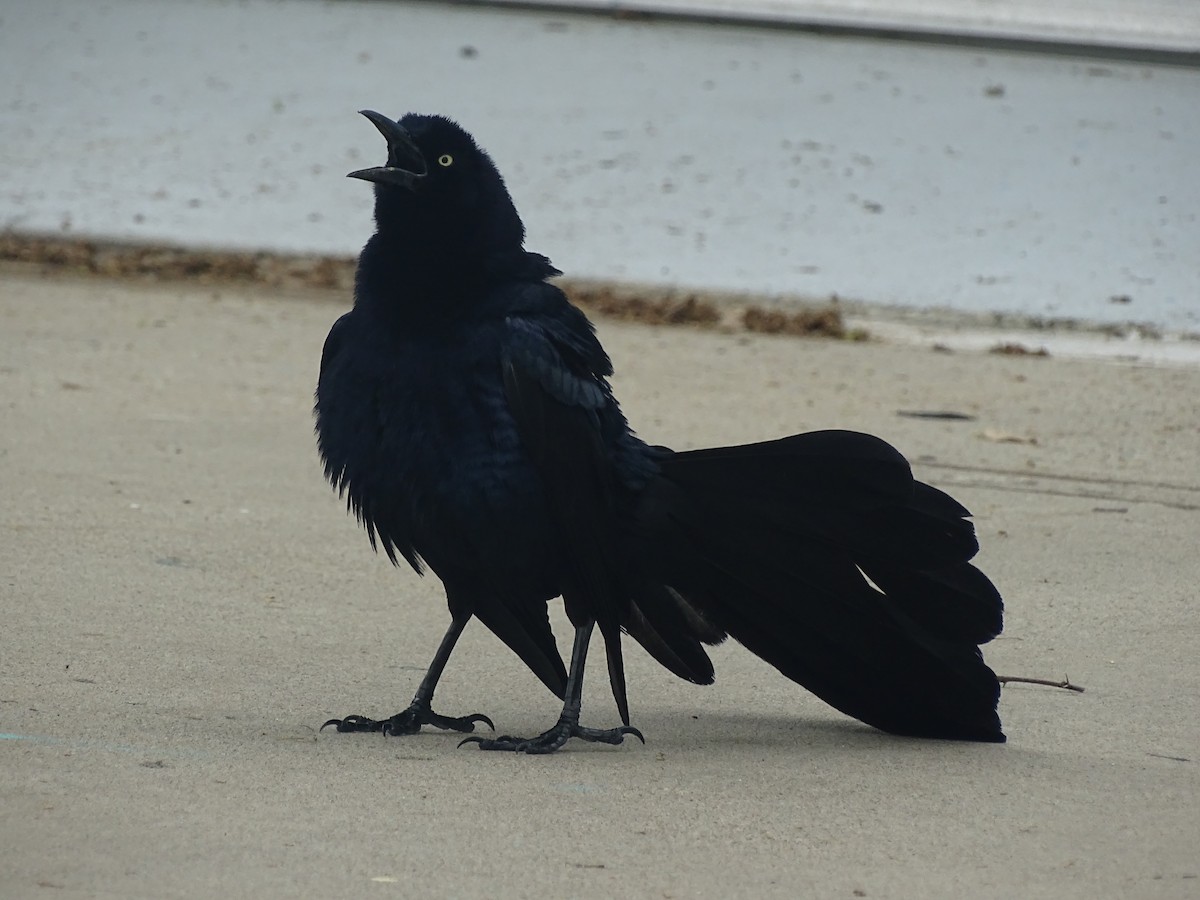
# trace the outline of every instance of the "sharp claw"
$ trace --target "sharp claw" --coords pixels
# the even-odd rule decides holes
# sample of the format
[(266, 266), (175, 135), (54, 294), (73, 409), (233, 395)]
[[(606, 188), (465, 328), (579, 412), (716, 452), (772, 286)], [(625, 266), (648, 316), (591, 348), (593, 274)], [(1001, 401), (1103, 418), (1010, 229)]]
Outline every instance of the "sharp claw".
[[(547, 754), (557, 751), (572, 737), (614, 745), (622, 743), (625, 735), (636, 737), (644, 746), (646, 742), (640, 730), (630, 725), (608, 730), (581, 728), (578, 723), (564, 723), (535, 738), (525, 739), (506, 735), (489, 738), (473, 735), (463, 738), (456, 746), (460, 748), (468, 744), (478, 744), (480, 750), (517, 752), (531, 754)], [(338, 732), (378, 730), (385, 735), (412, 734), (419, 730), (421, 724), (431, 724), (441, 728), (473, 732), (476, 723), (485, 724), (494, 734), (496, 726), (488, 716), (478, 713), (458, 718), (446, 718), (425, 710), (425, 717), (407, 717), (401, 713), (391, 719), (378, 721), (355, 715), (326, 721), (319, 730), (333, 725)], [(405, 720), (402, 725), (397, 722)]]
[(476, 723), (485, 723), (494, 732), (495, 727), (490, 718), (482, 714), (475, 714), (459, 717), (446, 717), (431, 713), (428, 718), (421, 721), (445, 730), (451, 730), (463, 733), (469, 733), (474, 732)]
[(463, 739), (457, 746), (461, 748), (464, 744), (473, 743), (478, 744), (481, 750), (491, 750), (521, 752), (529, 742), (521, 739), (505, 735), (490, 739), (479, 736), (471, 736)]
[(626, 735), (634, 736), (644, 745), (646, 740), (640, 731), (631, 725), (605, 731), (583, 728), (573, 725), (563, 730), (561, 726), (534, 738), (527, 739), (505, 736), (488, 739), (477, 736), (470, 736), (459, 742), (458, 748), (470, 743), (478, 744), (480, 750), (491, 751), (506, 751), (536, 755), (554, 753), (573, 737), (588, 741), (592, 741), (616, 745), (622, 743)]
[(359, 715), (351, 715), (341, 719), (330, 719), (321, 726), (319, 731), (331, 726), (335, 727), (338, 732), (381, 732), (385, 737), (414, 734), (418, 732), (423, 724), (428, 724), (439, 728), (467, 732), (475, 731), (475, 723), (486, 724), (493, 732), (496, 730), (493, 722), (488, 716), (478, 713), (456, 718), (440, 716), (427, 708), (411, 707), (409, 709), (387, 719), (375, 720)]

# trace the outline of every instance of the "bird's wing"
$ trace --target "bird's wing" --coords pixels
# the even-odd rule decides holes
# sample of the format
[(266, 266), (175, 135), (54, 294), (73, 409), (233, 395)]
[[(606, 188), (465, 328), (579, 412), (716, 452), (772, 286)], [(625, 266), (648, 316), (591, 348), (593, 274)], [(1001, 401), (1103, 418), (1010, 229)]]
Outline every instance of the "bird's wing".
[(564, 303), (552, 313), (514, 314), (506, 318), (502, 360), (505, 395), (523, 445), (541, 480), (555, 525), (566, 548), (563, 595), (569, 617), (577, 624), (592, 618), (604, 634), (614, 695), (624, 723), (629, 721), (620, 644), (620, 623), (629, 600), (620, 579), (616, 501), (617, 477), (607, 436), (624, 424), (604, 377), (612, 370), (584, 315)]
[(350, 328), (350, 312), (339, 317), (331, 328), (323, 346), (319, 371), (318, 382), (324, 376), (333, 359), (337, 356), (346, 334)]
[(498, 602), (480, 602), (480, 598), (490, 596), (489, 591), (495, 593), (496, 585), (462, 587), (459, 582), (446, 581), (446, 589), (452, 612), (456, 614), (458, 609), (466, 609), (518, 656), (549, 690), (561, 699), (565, 697), (567, 673), (553, 636), (546, 603), (508, 602), (502, 593)]

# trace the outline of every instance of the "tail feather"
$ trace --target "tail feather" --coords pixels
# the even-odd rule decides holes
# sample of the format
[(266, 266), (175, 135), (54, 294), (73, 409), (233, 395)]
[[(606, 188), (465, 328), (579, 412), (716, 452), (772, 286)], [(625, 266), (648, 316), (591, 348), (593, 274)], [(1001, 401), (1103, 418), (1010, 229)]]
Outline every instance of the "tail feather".
[(624, 670), (623, 655), (619, 629), (602, 622), (601, 627), (605, 645), (607, 665), (610, 684), (622, 723), (626, 726), (630, 726), (630, 718)]
[(711, 684), (715, 678), (711, 660), (704, 649), (703, 643), (718, 643), (727, 637), (724, 631), (700, 619), (699, 614), (689, 608), (685, 600), (669, 588), (662, 585), (645, 584), (635, 591), (631, 600), (631, 613), (625, 623), (625, 630), (632, 636), (661, 664), (682, 679), (699, 684)]
[(835, 707), (880, 729), (901, 734), (989, 741), (1004, 741), (996, 709), (1000, 687), (976, 646), (999, 631), (1002, 603), (990, 581), (967, 563), (978, 547), (964, 508), (940, 491), (913, 481), (907, 462), (884, 441), (848, 432), (817, 432), (762, 444), (678, 454), (664, 459), (661, 476), (644, 494), (641, 514), (654, 572), (711, 623)]
[(912, 571), (897, 567), (863, 565), (864, 573), (919, 626), (936, 636), (948, 640), (966, 641), (977, 645), (988, 642), (1001, 632), (1003, 625), (1003, 601), (998, 591), (984, 574), (968, 563), (959, 563), (932, 571)]
[(832, 542), (853, 552), (856, 557), (918, 569), (936, 568), (971, 558), (979, 549), (972, 524), (963, 517), (970, 513), (945, 493), (914, 480), (907, 460), (886, 442), (869, 435), (843, 431), (821, 431), (755, 444), (678, 453), (667, 460), (670, 481), (689, 496), (702, 497), (711, 505), (747, 510), (764, 523), (800, 538)]
[(868, 435), (842, 431), (819, 431), (753, 444), (695, 450), (669, 456), (671, 478), (681, 484), (691, 481), (715, 487), (735, 487), (801, 501), (811, 511), (824, 508), (849, 510), (876, 508), (886, 499), (905, 500), (913, 494), (911, 470), (906, 459), (886, 442)]

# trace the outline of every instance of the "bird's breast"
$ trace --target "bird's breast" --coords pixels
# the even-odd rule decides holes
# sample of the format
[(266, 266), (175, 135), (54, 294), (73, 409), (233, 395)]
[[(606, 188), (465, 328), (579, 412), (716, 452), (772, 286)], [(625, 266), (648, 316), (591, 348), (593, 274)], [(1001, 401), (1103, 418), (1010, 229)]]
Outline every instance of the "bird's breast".
[(498, 353), (466, 356), (461, 348), (401, 347), (334, 370), (319, 388), (318, 428), (329, 471), (340, 472), (352, 502), (381, 537), (413, 548), (437, 569), (439, 564), (544, 569), (553, 553), (554, 535), (540, 481), (522, 446), (503, 392)]

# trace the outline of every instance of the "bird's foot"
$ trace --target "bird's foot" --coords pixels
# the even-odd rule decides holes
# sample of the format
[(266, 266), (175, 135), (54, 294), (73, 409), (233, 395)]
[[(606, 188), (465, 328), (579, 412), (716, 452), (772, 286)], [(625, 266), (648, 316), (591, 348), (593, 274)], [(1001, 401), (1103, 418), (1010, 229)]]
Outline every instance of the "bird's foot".
[(488, 739), (475, 736), (466, 738), (459, 743), (460, 747), (468, 743), (478, 743), (480, 750), (494, 750), (511, 751), (532, 754), (546, 754), (558, 751), (571, 737), (586, 741), (617, 745), (622, 743), (626, 735), (632, 735), (645, 744), (644, 737), (638, 729), (630, 726), (608, 729), (594, 729), (581, 726), (576, 722), (564, 717), (551, 729), (533, 738), (524, 738), (505, 736)]
[(428, 706), (415, 703), (407, 709), (387, 719), (377, 720), (357, 715), (348, 716), (342, 719), (332, 719), (325, 722), (320, 730), (333, 725), (338, 732), (379, 732), (385, 735), (405, 735), (418, 733), (422, 725), (431, 725), (437, 728), (465, 733), (473, 732), (477, 723), (485, 724), (494, 731), (495, 727), (491, 719), (485, 715), (478, 713), (460, 717), (446, 717), (433, 712)]

